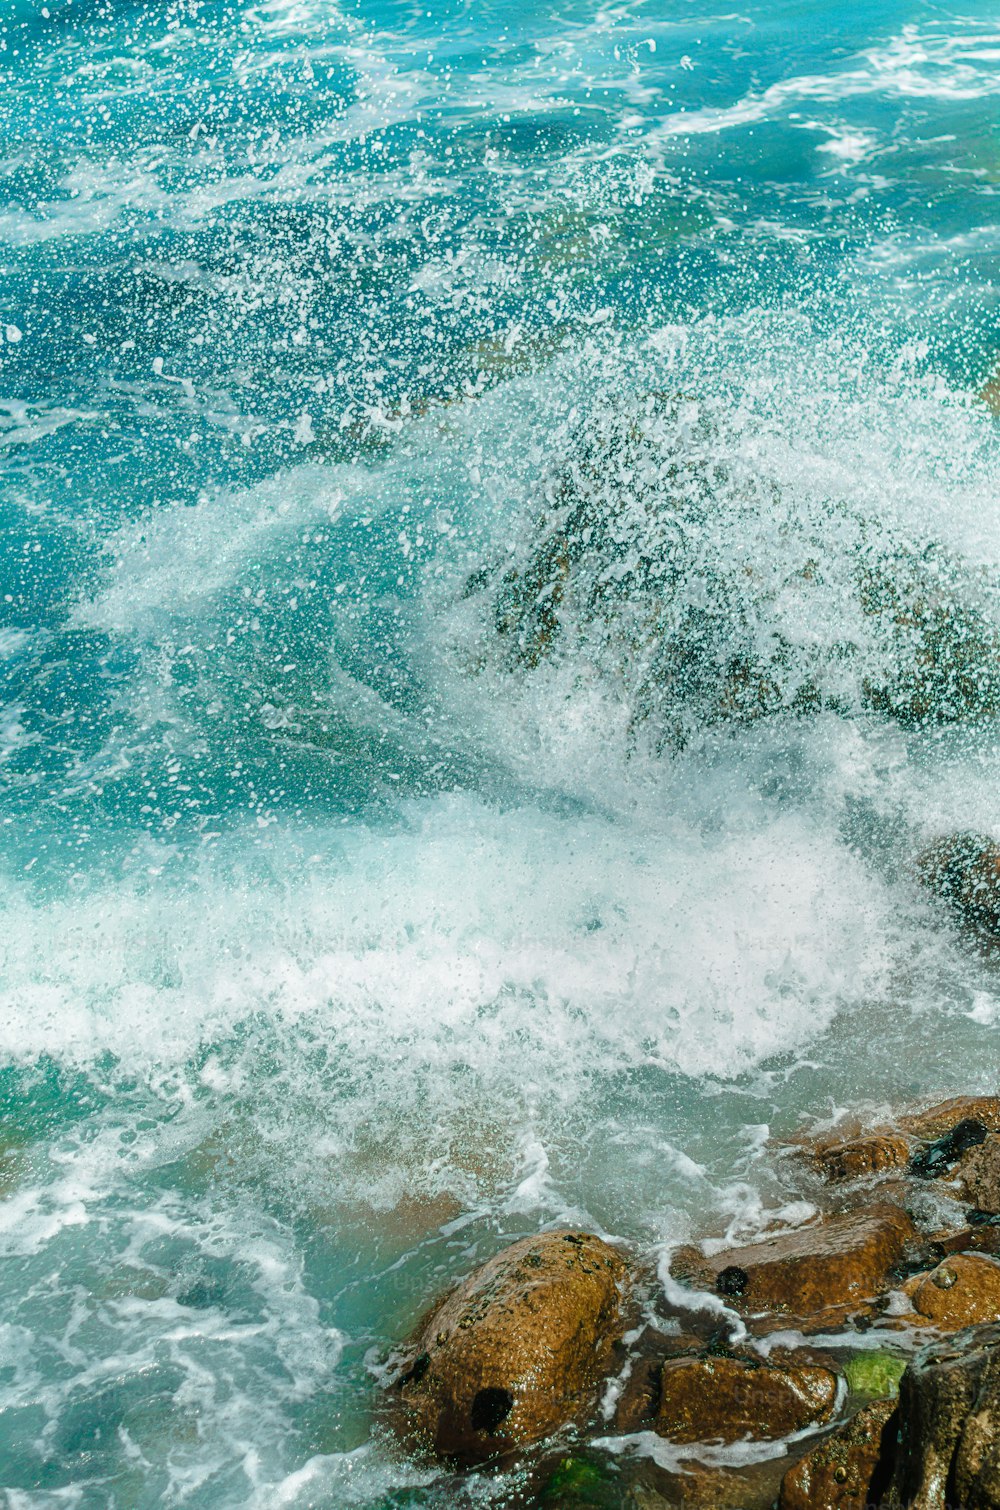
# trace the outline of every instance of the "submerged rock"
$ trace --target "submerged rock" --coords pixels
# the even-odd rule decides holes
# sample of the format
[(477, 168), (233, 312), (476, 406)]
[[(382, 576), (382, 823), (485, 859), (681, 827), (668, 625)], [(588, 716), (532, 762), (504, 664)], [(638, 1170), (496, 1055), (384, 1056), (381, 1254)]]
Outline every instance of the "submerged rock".
[(647, 726), (660, 747), (680, 747), (699, 729), (748, 723), (777, 714), (877, 711), (908, 725), (992, 717), (1000, 708), (1000, 605), (966, 567), (933, 541), (896, 538), (886, 526), (838, 500), (814, 492), (793, 497), (756, 467), (738, 416), (718, 401), (654, 393), (625, 411), (592, 414), (569, 447), (569, 454), (540, 481), (537, 519), (520, 548), (467, 579), (465, 598), (482, 602), (486, 653), (512, 672), (529, 671), (562, 654), (583, 655), (591, 669), (614, 683), (630, 707), (633, 728)]
[[(546, 1510), (771, 1510), (775, 1497), (775, 1474), (769, 1463), (740, 1473), (708, 1468), (693, 1460), (686, 1462), (683, 1472), (668, 1473), (650, 1464), (629, 1463), (627, 1472), (612, 1472), (586, 1457), (563, 1458), (542, 1488), (537, 1503)], [(637, 1472), (653, 1482), (630, 1480)]]
[(403, 1432), (443, 1457), (469, 1462), (484, 1461), (536, 1441), (587, 1410), (595, 1387), (610, 1362), (612, 1347), (627, 1326), (626, 1265), (619, 1252), (595, 1236), (583, 1232), (555, 1231), (524, 1239), (504, 1250), (461, 1283), (425, 1320), (400, 1359), (394, 1392), (402, 1411)]
[(633, 1493), (631, 1500), (622, 1505), (623, 1510), (657, 1510), (772, 1510), (780, 1480), (780, 1459), (735, 1470), (710, 1468), (692, 1460), (685, 1464), (684, 1471), (661, 1477), (663, 1492)]
[(653, 1430), (675, 1442), (734, 1442), (745, 1438), (776, 1439), (831, 1420), (839, 1393), (837, 1377), (830, 1369), (807, 1362), (771, 1362), (756, 1358), (710, 1356), (672, 1359), (647, 1367), (646, 1377), (623, 1397), (616, 1424), (619, 1431)]
[(544, 1484), (539, 1497), (539, 1504), (546, 1510), (622, 1510), (622, 1487), (619, 1479), (613, 1476), (603, 1467), (585, 1456), (563, 1458)]
[(675, 1278), (713, 1291), (742, 1312), (795, 1318), (818, 1329), (886, 1292), (892, 1272), (917, 1232), (910, 1217), (899, 1207), (883, 1203), (861, 1211), (828, 1218), (745, 1247), (724, 1250), (707, 1259), (695, 1249), (679, 1250), (670, 1268)]
[(902, 1379), (899, 1404), (899, 1437), (891, 1486), (883, 1504), (889, 1510), (1000, 1510), (1000, 1325), (974, 1328), (927, 1347), (917, 1354)]
[(1000, 369), (996, 369), (990, 376), (976, 395), (990, 410), (995, 415), (1000, 416)]
[(989, 934), (1000, 932), (1000, 845), (988, 836), (975, 833), (959, 833), (938, 840), (917, 858), (917, 874), (923, 884), (944, 900), (958, 920), (967, 925)]
[(887, 1487), (888, 1474), (886, 1465), (894, 1448), (898, 1417), (895, 1400), (883, 1400), (867, 1405), (845, 1425), (810, 1452), (783, 1477), (778, 1510), (868, 1510), (879, 1502)]
[(978, 1323), (1000, 1321), (1000, 1263), (988, 1256), (965, 1253), (948, 1257), (928, 1274), (914, 1276), (904, 1286), (916, 1313), (924, 1322), (942, 1331), (953, 1332)]

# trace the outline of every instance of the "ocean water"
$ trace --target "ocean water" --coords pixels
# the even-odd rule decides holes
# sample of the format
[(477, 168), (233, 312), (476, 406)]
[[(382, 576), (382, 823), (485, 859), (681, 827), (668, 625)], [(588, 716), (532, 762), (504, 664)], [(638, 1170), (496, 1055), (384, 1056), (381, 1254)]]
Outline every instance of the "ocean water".
[[(985, 623), (1000, 623), (1000, 422), (978, 397), (1000, 361), (1000, 35), (994, 6), (753, 0), (733, 10), (692, 0), (459, 4), (452, 0), (2, 0), (0, 26), (0, 1498), (5, 1507), (325, 1507), (508, 1502), (516, 1474), (455, 1481), (395, 1450), (372, 1424), (379, 1363), (441, 1289), (511, 1237), (567, 1220), (634, 1243), (647, 1257), (694, 1234), (751, 1232), (806, 1210), (767, 1140), (805, 1122), (996, 1086), (1000, 992), (996, 961), (971, 946), (914, 883), (912, 855), (955, 827), (1000, 832), (1000, 760), (992, 718), (907, 719), (865, 702), (850, 674), (823, 705), (741, 720), (690, 718), (682, 740), (657, 732), (637, 702), (635, 563), (659, 548), (637, 536), (596, 619), (566, 605), (552, 654), (506, 656), (485, 580), (526, 562), (554, 477), (581, 444), (667, 394), (684, 436), (706, 433), (734, 484), (699, 537), (726, 581), (775, 579), (752, 614), (752, 637), (831, 664), (861, 629), (851, 589), (861, 530), (944, 556)], [(694, 571), (667, 604), (703, 605), (715, 579)]]

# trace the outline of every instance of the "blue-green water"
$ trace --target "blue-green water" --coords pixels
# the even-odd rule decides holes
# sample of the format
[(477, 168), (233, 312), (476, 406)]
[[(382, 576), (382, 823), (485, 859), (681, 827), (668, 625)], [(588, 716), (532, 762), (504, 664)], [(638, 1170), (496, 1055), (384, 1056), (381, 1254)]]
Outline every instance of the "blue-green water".
[[(922, 898), (872, 815), (918, 839), (957, 825), (997, 831), (999, 761), (992, 727), (915, 729), (853, 708), (708, 732), (677, 752), (636, 741), (626, 685), (585, 642), (535, 670), (501, 666), (465, 582), (521, 547), (548, 475), (580, 432), (656, 390), (725, 412), (735, 451), (791, 503), (783, 523), (759, 504), (720, 544), (730, 563), (780, 560), (796, 510), (831, 495), (915, 541), (940, 540), (989, 598), (1000, 558), (998, 422), (975, 397), (999, 361), (1000, 30), (989, 5), (754, 3), (719, 14), (693, 0), (608, 5), (162, 0), (6, 0), (0, 10), (0, 896), (0, 1497), (8, 1507), (329, 1506), (459, 1502), (460, 1490), (371, 1436), (377, 1362), (443, 1285), (508, 1236), (568, 1218), (653, 1248), (699, 1230), (751, 1230), (791, 1198), (765, 1154), (766, 1133), (842, 1107), (995, 1086), (1000, 984)], [(843, 636), (834, 531), (822, 615), (799, 630), (827, 644)], [(506, 1492), (503, 1479), (461, 1490), (487, 1501)]]

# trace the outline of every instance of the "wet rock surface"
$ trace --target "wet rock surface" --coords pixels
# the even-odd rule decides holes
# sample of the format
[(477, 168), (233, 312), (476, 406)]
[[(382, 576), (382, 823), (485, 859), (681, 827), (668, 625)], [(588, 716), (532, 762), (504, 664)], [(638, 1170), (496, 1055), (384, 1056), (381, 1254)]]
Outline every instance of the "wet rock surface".
[(977, 1254), (957, 1254), (944, 1260), (928, 1274), (915, 1276), (903, 1287), (921, 1321), (942, 1331), (952, 1332), (979, 1323), (1000, 1321), (1000, 1262), (990, 1257)]
[(990, 1132), (1000, 1132), (1000, 1097), (988, 1096), (963, 1096), (942, 1101), (920, 1111), (903, 1115), (897, 1119), (897, 1124), (903, 1132), (927, 1142), (946, 1136), (962, 1121), (971, 1119), (983, 1123)]
[(911, 1219), (900, 1207), (885, 1204), (831, 1218), (740, 1248), (726, 1249), (708, 1259), (692, 1248), (678, 1251), (670, 1268), (675, 1279), (713, 1292), (743, 1312), (811, 1320), (825, 1326), (839, 1313), (863, 1306), (889, 1289), (892, 1272), (917, 1232)]
[(829, 1140), (818, 1143), (810, 1152), (813, 1165), (826, 1181), (832, 1184), (868, 1178), (907, 1167), (910, 1156), (910, 1143), (904, 1136), (887, 1131), (845, 1140)]
[[(560, 1431), (551, 1446), (576, 1440), (590, 1453), (538, 1478), (535, 1503), (582, 1509), (585, 1505), (707, 1507), (758, 1510), (840, 1507), (844, 1510), (1000, 1510), (1000, 1362), (1000, 1217), (996, 1213), (1000, 1155), (1000, 1099), (956, 1097), (870, 1128), (846, 1123), (841, 1134), (792, 1141), (803, 1195), (828, 1190), (827, 1211), (801, 1226), (706, 1254), (693, 1245), (674, 1252), (669, 1271), (682, 1284), (667, 1297), (651, 1272), (587, 1232), (552, 1232), (519, 1241), (476, 1271), (430, 1313), (397, 1361), (392, 1397), (398, 1431), (459, 1467), (504, 1458)], [(625, 1455), (600, 1458), (598, 1438), (611, 1434), (628, 1443)], [(721, 1467), (718, 1453), (763, 1454), (768, 1462)]]
[(652, 1430), (674, 1442), (731, 1442), (747, 1437), (773, 1440), (831, 1420), (838, 1396), (838, 1377), (827, 1368), (804, 1362), (771, 1363), (758, 1357), (707, 1356), (669, 1359), (664, 1362), (648, 1364), (622, 1398), (615, 1429), (625, 1432)]
[(589, 1233), (557, 1231), (523, 1239), (497, 1255), (456, 1288), (420, 1327), (399, 1363), (394, 1389), (404, 1433), (443, 1457), (469, 1462), (484, 1461), (537, 1440), (584, 1412), (626, 1323), (626, 1265), (618, 1251)]
[(882, 1400), (864, 1407), (845, 1425), (806, 1455), (783, 1479), (778, 1510), (864, 1510), (880, 1501), (888, 1486), (886, 1464), (894, 1450), (898, 1419), (895, 1400)]
[(982, 1121), (974, 1117), (967, 1117), (958, 1122), (953, 1128), (932, 1142), (923, 1146), (911, 1159), (909, 1167), (912, 1173), (923, 1179), (939, 1179), (951, 1173), (955, 1166), (972, 1150), (983, 1144), (989, 1138), (989, 1131)]
[(635, 1510), (690, 1510), (772, 1510), (780, 1483), (780, 1460), (751, 1466), (740, 1471), (705, 1467), (693, 1461), (688, 1464), (684, 1473), (664, 1477), (662, 1492), (644, 1504), (638, 1503)]
[(1000, 1215), (1000, 1137), (993, 1135), (961, 1161), (960, 1170), (963, 1196), (976, 1211), (990, 1215)]
[(959, 1510), (996, 1510), (1000, 1505), (1000, 1325), (972, 1329), (927, 1347), (918, 1354), (901, 1381), (899, 1408), (899, 1436), (891, 1485), (884, 1501), (886, 1510)]

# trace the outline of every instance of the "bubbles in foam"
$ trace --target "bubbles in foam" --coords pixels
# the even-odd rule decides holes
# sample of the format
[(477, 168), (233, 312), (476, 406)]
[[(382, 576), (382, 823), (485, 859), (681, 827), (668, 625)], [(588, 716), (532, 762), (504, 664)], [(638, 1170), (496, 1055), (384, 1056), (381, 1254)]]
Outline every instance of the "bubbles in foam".
[[(826, 490), (911, 536), (939, 526), (951, 549), (988, 571), (995, 454), (983, 424), (957, 396), (911, 380), (905, 360), (869, 379), (854, 348), (816, 339), (803, 355), (801, 322), (679, 327), (635, 346), (613, 336), (475, 403), (404, 426), (394, 452), (376, 465), (296, 468), (261, 487), (164, 510), (116, 534), (101, 581), (76, 602), (76, 628), (129, 644), (138, 665), (118, 712), (147, 738), (119, 744), (162, 787), (160, 730), (170, 728), (171, 759), (209, 743), (218, 705), (273, 710), (253, 723), (236, 789), (309, 747), (325, 777), (360, 730), (392, 733), (393, 796), (362, 819), (335, 807), (306, 820), (275, 800), (272, 814), (185, 831), (179, 824), (68, 892), (7, 870), (4, 1012), (21, 1065), (49, 1058), (102, 1092), (92, 1115), (43, 1139), (36, 1172), (10, 1201), (10, 1257), (95, 1290), (101, 1261), (121, 1293), (83, 1308), (89, 1374), (50, 1387), (54, 1421), (115, 1416), (165, 1494), (369, 1504), (385, 1487), (423, 1482), (367, 1446), (365, 1353), (402, 1332), (449, 1274), (521, 1227), (566, 1219), (673, 1242), (707, 1221), (742, 1232), (803, 1214), (766, 1161), (766, 1125), (864, 1095), (900, 1095), (964, 1061), (994, 1023), (984, 974), (930, 920), (905, 871), (914, 836), (965, 810), (986, 817), (992, 762), (968, 731), (942, 740), (861, 711), (765, 719), (737, 733), (715, 728), (675, 753), (635, 738), (620, 685), (580, 636), (558, 660), (519, 670), (491, 661), (482, 616), (463, 591), (471, 572), (529, 541), (550, 457), (564, 455), (587, 417), (653, 387), (711, 392), (742, 464), (782, 488), (788, 512), (767, 537), (750, 515), (725, 549), (780, 553), (798, 502)], [(450, 755), (437, 787), (405, 756), (432, 743)], [(831, 581), (843, 572), (852, 537), (828, 532)], [(323, 748), (302, 709), (337, 723), (342, 743)], [(360, 529), (381, 560), (352, 564)], [(11, 1326), (51, 1332), (32, 1312)]]

